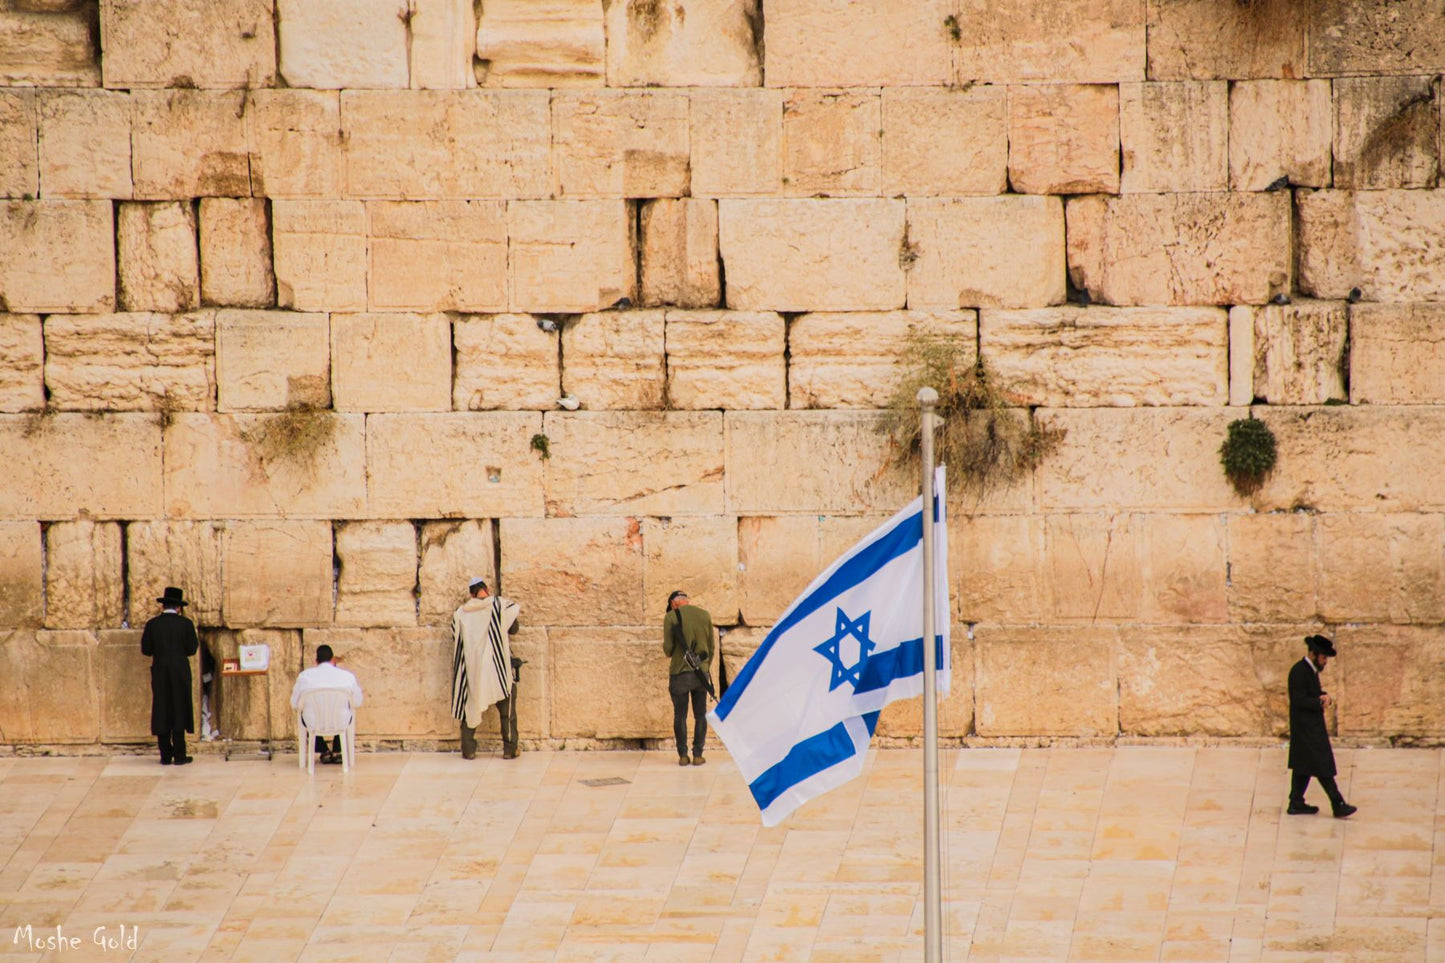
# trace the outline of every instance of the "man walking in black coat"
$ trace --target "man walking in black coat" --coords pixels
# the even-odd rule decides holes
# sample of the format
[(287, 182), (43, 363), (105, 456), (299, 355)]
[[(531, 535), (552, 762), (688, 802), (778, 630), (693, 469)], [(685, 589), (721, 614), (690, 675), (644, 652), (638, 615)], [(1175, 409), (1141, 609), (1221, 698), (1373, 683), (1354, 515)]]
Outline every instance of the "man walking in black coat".
[(1345, 801), (1335, 782), (1336, 767), (1323, 712), (1334, 702), (1322, 688), (1320, 675), (1336, 652), (1332, 640), (1321, 635), (1311, 635), (1305, 639), (1308, 651), (1306, 657), (1292, 667), (1288, 677), (1290, 716), (1290, 738), (1288, 763), (1293, 772), (1287, 814), (1315, 814), (1320, 808), (1304, 802), (1304, 795), (1312, 777), (1317, 779), (1329, 798), (1335, 818), (1346, 818), (1358, 809)]
[(146, 622), (141, 641), (142, 654), (153, 658), (151, 670), (152, 703), (151, 730), (157, 739), (162, 765), (182, 765), (194, 761), (186, 752), (185, 732), (194, 732), (194, 719), (189, 658), (197, 653), (199, 643), (194, 624), (179, 612), (186, 605), (181, 588), (167, 587), (158, 601), (164, 612)]

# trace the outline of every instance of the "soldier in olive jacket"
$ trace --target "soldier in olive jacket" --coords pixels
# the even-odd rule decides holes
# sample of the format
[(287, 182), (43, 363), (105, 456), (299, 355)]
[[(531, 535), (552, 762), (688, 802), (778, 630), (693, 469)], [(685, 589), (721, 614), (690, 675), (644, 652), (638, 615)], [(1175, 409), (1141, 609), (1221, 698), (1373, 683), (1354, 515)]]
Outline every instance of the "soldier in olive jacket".
[[(704, 747), (707, 732), (706, 711), (714, 647), (712, 622), (709, 613), (701, 607), (689, 604), (687, 593), (679, 590), (670, 594), (663, 626), (663, 652), (671, 658), (669, 690), (674, 712), (674, 730), (680, 766), (705, 764)], [(694, 722), (691, 760), (688, 753), (686, 720), (689, 701), (692, 707)]]

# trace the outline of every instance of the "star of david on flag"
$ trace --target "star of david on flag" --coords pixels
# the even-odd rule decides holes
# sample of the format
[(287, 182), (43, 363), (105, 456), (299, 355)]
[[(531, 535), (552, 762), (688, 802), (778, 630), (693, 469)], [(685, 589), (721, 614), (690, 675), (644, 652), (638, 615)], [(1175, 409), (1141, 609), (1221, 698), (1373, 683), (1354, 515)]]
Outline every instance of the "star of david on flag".
[[(759, 807), (764, 825), (776, 825), (803, 803), (860, 775), (881, 708), (893, 701), (923, 694), (923, 509), (920, 497), (852, 547), (823, 572), (786, 610), (708, 716), (735, 761)], [(932, 518), (935, 534), (935, 647), (938, 693), (947, 694), (951, 680), (944, 470), (936, 469)]]

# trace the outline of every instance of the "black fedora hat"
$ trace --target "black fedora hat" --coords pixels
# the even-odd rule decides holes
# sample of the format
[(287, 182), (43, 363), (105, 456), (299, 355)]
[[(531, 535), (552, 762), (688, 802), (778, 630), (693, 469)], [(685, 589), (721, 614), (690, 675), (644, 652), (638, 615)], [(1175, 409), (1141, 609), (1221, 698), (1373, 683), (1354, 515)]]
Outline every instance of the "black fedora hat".
[(174, 586), (167, 586), (164, 591), (162, 596), (155, 600), (166, 607), (185, 607), (188, 603), (184, 600), (182, 589)]
[(1316, 652), (1331, 657), (1336, 657), (1336, 651), (1332, 640), (1322, 635), (1312, 635), (1305, 638), (1305, 642), (1309, 651)]

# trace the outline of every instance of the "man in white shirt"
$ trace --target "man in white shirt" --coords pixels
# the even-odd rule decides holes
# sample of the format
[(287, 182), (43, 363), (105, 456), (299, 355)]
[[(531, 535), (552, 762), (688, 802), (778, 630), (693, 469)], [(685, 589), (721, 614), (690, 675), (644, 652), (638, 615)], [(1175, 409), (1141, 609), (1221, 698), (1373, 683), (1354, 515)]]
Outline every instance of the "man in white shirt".
[[(301, 697), (308, 692), (319, 689), (340, 689), (349, 690), (353, 709), (362, 703), (362, 691), (354, 674), (335, 665), (334, 653), (330, 646), (324, 644), (317, 647), (315, 666), (301, 672), (295, 681), (291, 698), (292, 709), (299, 708)], [(331, 750), (327, 751), (324, 738), (317, 735), (315, 742), (315, 750), (324, 764), (341, 764), (340, 736), (333, 736)]]

